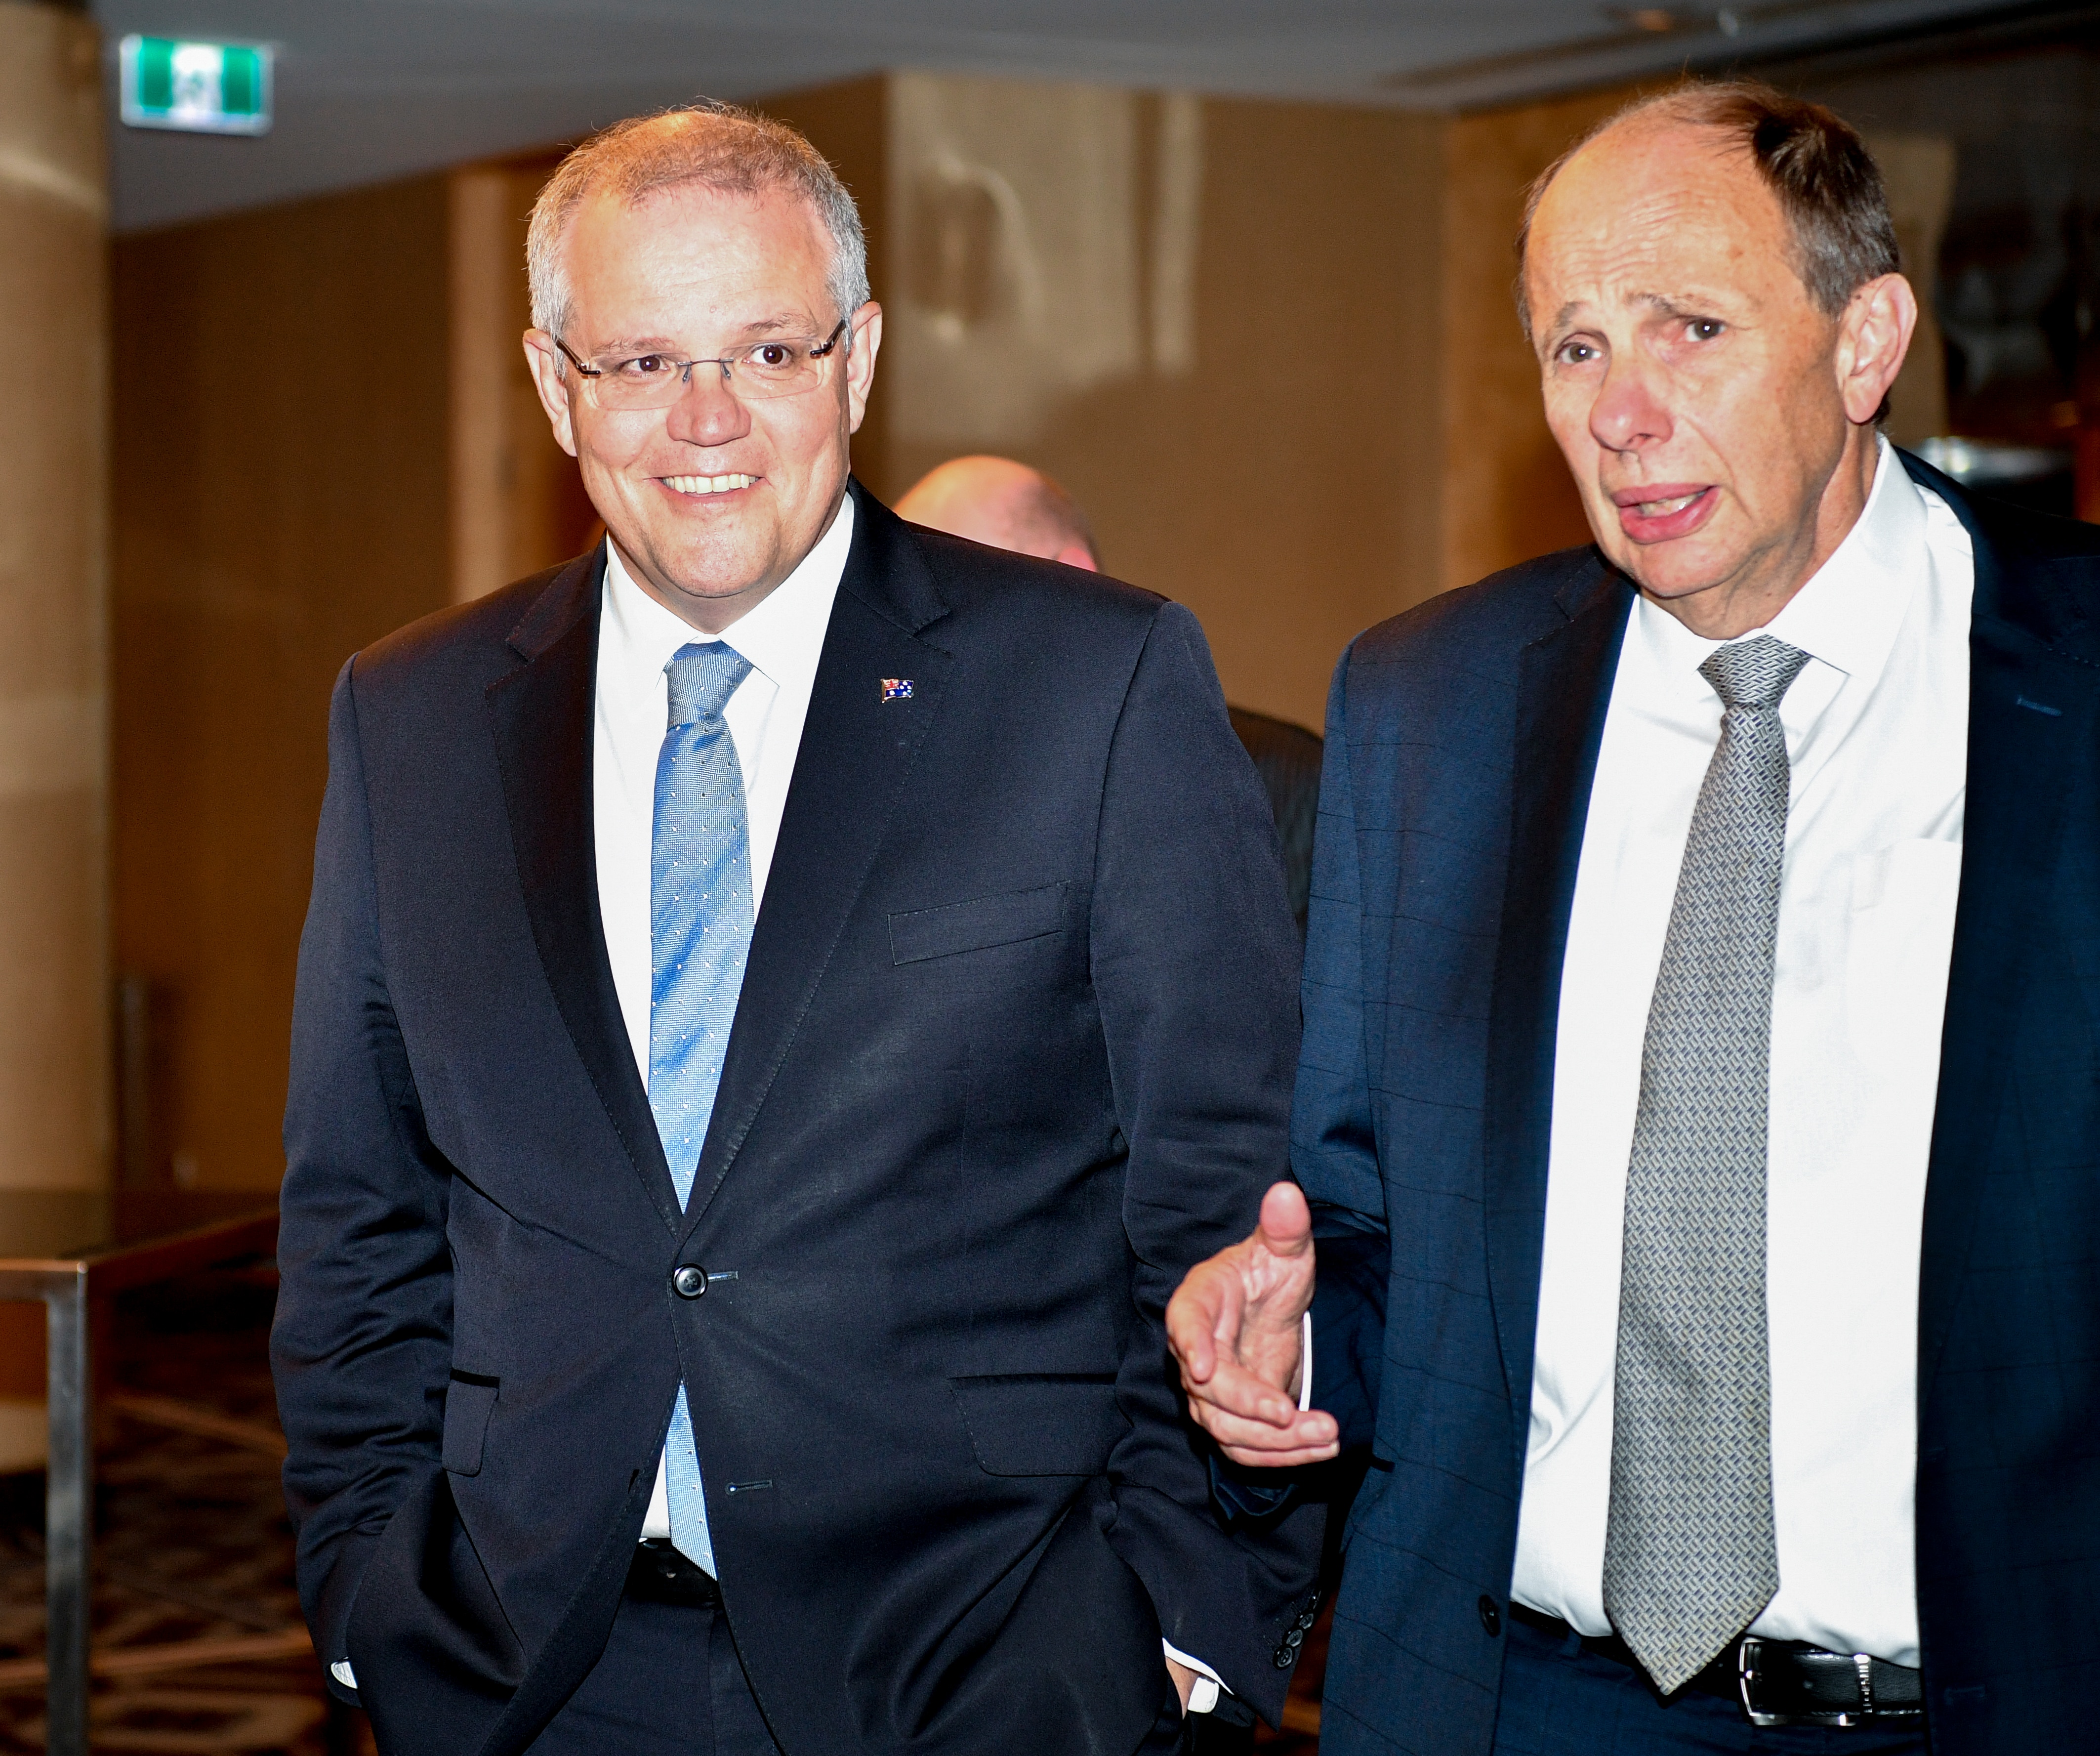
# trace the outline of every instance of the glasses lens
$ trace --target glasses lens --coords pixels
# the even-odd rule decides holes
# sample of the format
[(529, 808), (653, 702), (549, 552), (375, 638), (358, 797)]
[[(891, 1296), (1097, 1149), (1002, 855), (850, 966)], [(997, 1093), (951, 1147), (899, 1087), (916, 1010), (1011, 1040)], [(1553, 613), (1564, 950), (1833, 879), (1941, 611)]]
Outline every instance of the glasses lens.
[(677, 400), (684, 389), (687, 376), (684, 362), (665, 355), (651, 355), (599, 361), (599, 375), (589, 381), (593, 395), (602, 407), (615, 409), (646, 408), (667, 405)]
[(823, 358), (811, 356), (818, 344), (812, 338), (792, 340), (772, 340), (750, 346), (731, 356), (731, 384), (739, 395), (749, 398), (769, 398), (796, 394), (812, 388), (823, 379)]

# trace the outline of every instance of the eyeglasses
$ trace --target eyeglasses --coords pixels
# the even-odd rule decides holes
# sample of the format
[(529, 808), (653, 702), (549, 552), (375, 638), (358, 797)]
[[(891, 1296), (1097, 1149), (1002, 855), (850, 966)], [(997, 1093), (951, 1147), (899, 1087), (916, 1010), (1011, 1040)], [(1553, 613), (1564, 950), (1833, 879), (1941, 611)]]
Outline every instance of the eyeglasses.
[(823, 382), (827, 361), (848, 327), (842, 319), (827, 338), (776, 338), (751, 343), (713, 359), (682, 359), (654, 352), (591, 364), (582, 360), (558, 337), (554, 344), (585, 380), (589, 393), (600, 408), (619, 411), (664, 408), (676, 403), (690, 384), (693, 368), (704, 364), (720, 366), (724, 385), (741, 399), (753, 400), (791, 396), (812, 390)]

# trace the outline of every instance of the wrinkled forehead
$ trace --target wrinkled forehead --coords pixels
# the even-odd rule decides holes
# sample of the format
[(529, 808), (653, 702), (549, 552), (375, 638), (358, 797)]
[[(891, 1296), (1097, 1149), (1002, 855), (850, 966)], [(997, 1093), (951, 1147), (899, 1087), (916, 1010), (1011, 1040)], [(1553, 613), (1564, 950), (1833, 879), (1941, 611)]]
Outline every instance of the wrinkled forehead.
[(1619, 304), (1630, 299), (1736, 290), (1751, 298), (1782, 293), (1785, 280), (1800, 289), (1791, 224), (1746, 148), (1715, 129), (1637, 117), (1591, 142), (1569, 160), (1542, 195), (1533, 221), (1525, 256), (1526, 288), (1535, 323), (1549, 324), (1568, 300)]

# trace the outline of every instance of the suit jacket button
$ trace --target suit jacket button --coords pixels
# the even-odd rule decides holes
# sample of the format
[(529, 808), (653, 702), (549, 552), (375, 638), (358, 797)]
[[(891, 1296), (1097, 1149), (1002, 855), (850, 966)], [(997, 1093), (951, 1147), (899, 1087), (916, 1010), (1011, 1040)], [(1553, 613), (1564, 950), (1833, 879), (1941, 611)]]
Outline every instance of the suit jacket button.
[(1295, 1649), (1287, 1645), (1281, 1645), (1273, 1653), (1273, 1663), (1277, 1669), (1290, 1669), (1293, 1664), (1295, 1657)]
[(673, 1289), (680, 1297), (689, 1300), (699, 1299), (707, 1290), (707, 1277), (704, 1269), (695, 1265), (686, 1264), (677, 1267), (672, 1277)]
[(1492, 1596), (1482, 1595), (1478, 1601), (1478, 1611), (1482, 1626), (1490, 1637), (1499, 1636), (1502, 1618), (1498, 1605)]

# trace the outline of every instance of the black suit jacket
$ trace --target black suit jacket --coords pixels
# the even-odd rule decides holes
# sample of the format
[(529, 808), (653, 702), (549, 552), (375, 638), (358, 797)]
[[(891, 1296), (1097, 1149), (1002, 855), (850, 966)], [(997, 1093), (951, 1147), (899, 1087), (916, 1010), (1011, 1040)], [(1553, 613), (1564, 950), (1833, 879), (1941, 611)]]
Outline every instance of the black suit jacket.
[[(1202, 633), (1187, 611), (1137, 590), (906, 527), (858, 489), (858, 510), (693, 1197), (680, 1211), (611, 986), (593, 873), (591, 740), (602, 560), (590, 558), (414, 625), (355, 657), (341, 677), (295, 1015), (275, 1355), (303, 1599), (324, 1659), (349, 1656), (384, 1750), (446, 1756), (525, 1746), (603, 1648), (680, 1381), (689, 1384), (726, 1610), (761, 1705), (790, 1756), (1133, 1749), (1161, 1708), (1161, 1631), (1274, 1718), (1286, 1680), (1270, 1656), (1308, 1593), (1320, 1512), (1244, 1537), (1224, 1528), (1170, 1376), (1161, 1313), (1186, 1267), (1244, 1232), (1284, 1159), (1297, 955), (1262, 792), (1230, 730)], [(673, 1295), (681, 1265), (705, 1268), (704, 1297)]]
[[(1335, 682), (1306, 982), (1306, 1029), (1293, 1154), (1326, 1237), (1316, 1325), (1316, 1396), (1374, 1449), (1371, 1471), (1352, 1515), (1325, 1695), (1325, 1756), (1398, 1752), (1485, 1756), (1493, 1739), (1528, 1428), (1542, 1257), (1560, 973), (1589, 795), (1631, 589), (1587, 549), (1533, 562), (1375, 628), (1354, 644)], [(1972, 535), (1976, 561), (1965, 835), (1923, 1227), (1918, 1338), (1917, 1582), (1930, 1736), (1936, 1756), (2017, 1756), (2093, 1746), (2100, 1630), (2100, 530), (1994, 505), (1906, 457), (1908, 470), (1948, 501)]]
[(1318, 735), (1293, 723), (1243, 708), (1228, 708), (1232, 727), (1252, 761), (1268, 798), (1280, 844), (1289, 903), (1302, 937), (1307, 926), (1323, 742)]

